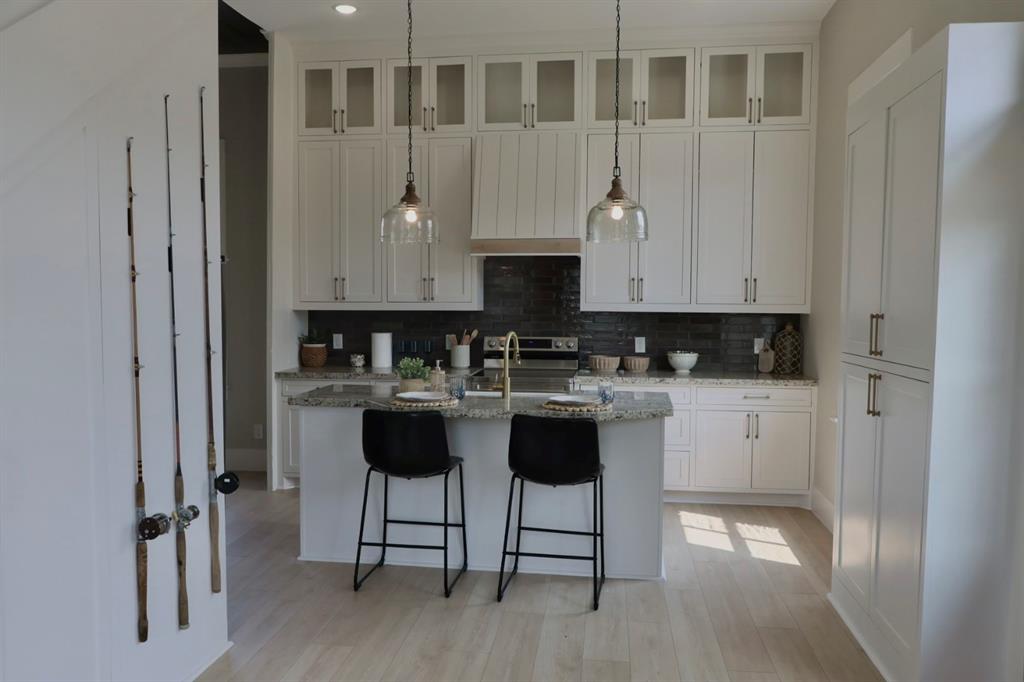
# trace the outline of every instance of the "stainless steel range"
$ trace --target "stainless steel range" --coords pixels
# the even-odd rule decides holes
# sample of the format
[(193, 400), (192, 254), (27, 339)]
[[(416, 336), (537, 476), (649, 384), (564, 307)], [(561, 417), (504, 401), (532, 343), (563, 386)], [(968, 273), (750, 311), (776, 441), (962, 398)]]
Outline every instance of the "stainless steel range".
[[(512, 389), (514, 393), (535, 392), (565, 392), (570, 390), (572, 379), (579, 369), (578, 346), (578, 337), (529, 337), (519, 336), (520, 364), (511, 363), (510, 370)], [(499, 336), (484, 337), (483, 374), (473, 378), (471, 390), (501, 390), (501, 382), (504, 346), (504, 337)]]

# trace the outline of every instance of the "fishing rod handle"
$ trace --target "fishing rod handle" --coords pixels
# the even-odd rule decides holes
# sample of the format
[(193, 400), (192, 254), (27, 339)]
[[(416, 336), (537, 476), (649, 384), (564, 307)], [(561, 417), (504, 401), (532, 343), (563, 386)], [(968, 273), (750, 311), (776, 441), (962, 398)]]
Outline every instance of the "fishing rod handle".
[(139, 539), (136, 544), (136, 566), (138, 617), (137, 621), (138, 639), (139, 643), (148, 641), (148, 633), (149, 629), (147, 599), (148, 569), (148, 549), (145, 541)]
[(221, 593), (221, 568), (219, 534), (219, 507), (215, 497), (209, 508), (209, 518), (211, 553), (211, 588), (213, 593)]
[(187, 629), (189, 626), (189, 609), (187, 589), (186, 570), (186, 544), (184, 528), (179, 526), (176, 536), (177, 572), (178, 594), (178, 625), (179, 629)]

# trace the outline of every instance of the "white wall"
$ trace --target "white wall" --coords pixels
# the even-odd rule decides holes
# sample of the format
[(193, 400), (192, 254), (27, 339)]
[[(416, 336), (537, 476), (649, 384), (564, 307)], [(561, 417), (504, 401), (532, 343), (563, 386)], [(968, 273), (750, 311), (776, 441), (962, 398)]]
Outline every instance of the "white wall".
[[(996, 0), (838, 0), (823, 21), (820, 34), (819, 67), (818, 122), (816, 156), (812, 313), (801, 324), (807, 336), (806, 367), (820, 382), (814, 485), (819, 515), (835, 500), (836, 426), (831, 420), (837, 408), (840, 344), (840, 294), (842, 263), (842, 214), (847, 90), (850, 83), (908, 29), (913, 29), (913, 43), (915, 50), (948, 23), (1024, 20), (1024, 2)], [(831, 511), (826, 511), (826, 520), (831, 526)]]
[[(134, 135), (137, 240), (144, 444), (148, 512), (169, 512), (173, 505), (173, 463), (163, 118), (163, 93), (170, 93), (173, 203), (177, 281), (182, 453), (186, 503), (207, 507), (198, 138), (198, 87), (207, 85), (208, 213), (212, 258), (219, 257), (217, 46), (217, 6), (213, 0), (160, 1), (56, 0), (0, 33), (0, 424), (0, 680), (122, 679), (189, 680), (227, 648), (225, 594), (211, 595), (209, 579), (209, 534), (203, 517), (188, 532), (188, 580), (192, 628), (180, 632), (177, 626), (174, 540), (168, 535), (149, 545), (149, 643), (138, 644), (136, 634), (133, 483), (135, 478), (126, 221), (125, 139)], [(211, 273), (214, 347), (220, 347), (219, 271)], [(218, 426), (221, 380), (217, 367), (214, 382)]]

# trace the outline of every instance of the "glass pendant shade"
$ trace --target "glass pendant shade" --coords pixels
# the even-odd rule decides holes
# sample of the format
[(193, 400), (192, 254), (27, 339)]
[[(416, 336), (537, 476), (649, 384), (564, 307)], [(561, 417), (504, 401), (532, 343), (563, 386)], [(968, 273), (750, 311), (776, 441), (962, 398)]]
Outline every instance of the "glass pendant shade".
[(648, 228), (646, 211), (640, 204), (630, 198), (622, 188), (620, 178), (614, 177), (612, 181), (612, 188), (604, 198), (591, 208), (588, 214), (586, 240), (593, 243), (629, 241), (646, 241), (648, 237)]
[(386, 211), (381, 220), (381, 241), (392, 244), (431, 243), (436, 242), (436, 223), (434, 214), (431, 208), (423, 204), (415, 192), (415, 185), (410, 182), (406, 187), (406, 192), (399, 202)]

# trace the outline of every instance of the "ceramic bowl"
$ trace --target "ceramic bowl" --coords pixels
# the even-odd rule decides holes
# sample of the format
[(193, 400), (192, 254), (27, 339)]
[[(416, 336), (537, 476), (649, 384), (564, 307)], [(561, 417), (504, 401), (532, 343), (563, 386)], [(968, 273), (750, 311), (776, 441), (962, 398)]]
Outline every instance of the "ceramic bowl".
[(699, 353), (679, 351), (668, 352), (667, 356), (670, 366), (678, 373), (688, 373), (696, 364), (699, 357)]
[(589, 365), (591, 370), (598, 371), (614, 371), (618, 368), (620, 360), (619, 356), (591, 355), (589, 359)]
[(643, 356), (627, 356), (623, 358), (623, 363), (627, 372), (645, 372), (648, 370), (651, 358)]

